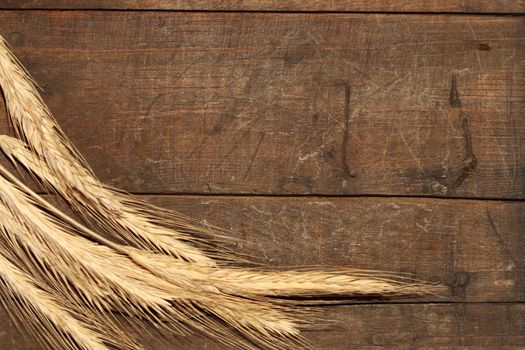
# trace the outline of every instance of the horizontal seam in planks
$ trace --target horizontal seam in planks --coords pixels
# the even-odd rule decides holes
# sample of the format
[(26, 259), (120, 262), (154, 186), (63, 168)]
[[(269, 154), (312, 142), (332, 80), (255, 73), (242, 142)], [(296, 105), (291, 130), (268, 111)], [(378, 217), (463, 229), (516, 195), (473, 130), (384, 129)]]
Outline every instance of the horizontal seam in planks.
[[(472, 197), (450, 196), (420, 195), (401, 195), (379, 194), (286, 194), (234, 193), (210, 193), (188, 192), (162, 193), (152, 192), (127, 192), (135, 196), (179, 197), (222, 197), (271, 198), (364, 198), (419, 199), (446, 200), (471, 201), (511, 202), (525, 202), (525, 198), (513, 198), (491, 197)], [(53, 193), (37, 191), (36, 193), (40, 195), (51, 195)]]
[(369, 14), (388, 15), (433, 15), (456, 16), (485, 16), (508, 17), (521, 17), (525, 16), (525, 12), (469, 12), (437, 11), (433, 12), (429, 11), (381, 11), (359, 10), (342, 11), (328, 10), (237, 10), (221, 10), (189, 9), (166, 9), (146, 8), (142, 9), (138, 8), (119, 9), (105, 8), (55, 8), (51, 7), (31, 8), (24, 8), (2, 7), (0, 4), (0, 11), (40, 11), (83, 12), (93, 11), (102, 12), (164, 12), (203, 13), (216, 13), (220, 14), (229, 13), (275, 14), (331, 14), (335, 15), (342, 14), (361, 14), (365, 15)]
[(525, 305), (525, 301), (518, 300), (518, 301), (455, 301), (404, 301), (387, 300), (383, 301), (375, 301), (351, 302), (339, 303), (320, 305), (316, 305), (316, 308), (326, 307), (343, 306), (349, 306), (372, 305), (406, 305), (460, 305), (464, 304), (473, 305), (492, 305), (496, 304), (507, 305)]

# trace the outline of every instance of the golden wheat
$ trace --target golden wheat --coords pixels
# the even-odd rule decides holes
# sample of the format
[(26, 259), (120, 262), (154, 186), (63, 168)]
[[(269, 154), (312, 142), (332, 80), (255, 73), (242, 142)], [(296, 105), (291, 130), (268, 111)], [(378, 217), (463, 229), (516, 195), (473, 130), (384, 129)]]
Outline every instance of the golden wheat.
[[(290, 309), (260, 298), (233, 294), (205, 281), (197, 281), (189, 275), (174, 273), (169, 275), (169, 281), (159, 267), (156, 258), (163, 256), (110, 242), (62, 213), (21, 183), (0, 165), (0, 199), (14, 219), (18, 221), (20, 239), (45, 268), (39, 271), (51, 279), (52, 287), (64, 295), (102, 311), (118, 311), (134, 317), (138, 316), (160, 326), (159, 322), (169, 321), (168, 327), (182, 335), (187, 335), (193, 330), (197, 330), (218, 341), (240, 349), (255, 349), (254, 343), (270, 349), (289, 348), (301, 348), (305, 346), (297, 327), (302, 324), (290, 315), (297, 314)], [(106, 245), (96, 244), (78, 235), (88, 236)], [(236, 337), (237, 332), (243, 337)]]
[(0, 84), (3, 90), (9, 117), (18, 135), (24, 139), (33, 151), (41, 157), (66, 188), (65, 197), (75, 210), (82, 215), (95, 219), (110, 234), (142, 248), (170, 255), (188, 261), (206, 265), (214, 265), (214, 261), (210, 258), (230, 260), (225, 254), (221, 254), (206, 245), (202, 247), (208, 255), (191, 245), (196, 242), (211, 243), (216, 237), (207, 228), (198, 225), (192, 220), (182, 215), (172, 212), (168, 212), (101, 183), (95, 176), (80, 154), (64, 134), (40, 96), (32, 80), (25, 70), (8, 48), (6, 41), (0, 35)]
[[(38, 340), (49, 349), (81, 350), (109, 350), (111, 346), (118, 346), (123, 349), (141, 349), (141, 347), (128, 341), (122, 334), (117, 334), (110, 328), (93, 317), (87, 317), (82, 309), (75, 308), (73, 304), (60, 300), (45, 290), (46, 286), (39, 283), (31, 276), (13, 264), (12, 260), (16, 260), (6, 247), (0, 247), (0, 293), (1, 301), (12, 319), (17, 323), (23, 323), (24, 328), (29, 329)], [(3, 221), (2, 230), (10, 231), (9, 224)]]
[[(356, 269), (318, 270), (311, 270), (305, 269), (294, 271), (264, 271), (252, 269), (201, 266), (174, 259), (169, 256), (155, 256), (157, 271), (162, 271), (164, 276), (183, 274), (195, 280), (206, 281), (238, 292), (277, 297), (308, 297), (312, 298), (330, 296), (362, 296), (369, 295), (398, 296), (427, 294), (432, 290), (432, 286), (414, 281), (406, 280), (402, 281), (384, 273), (375, 271), (364, 271)], [(20, 140), (4, 135), (0, 135), (0, 148), (13, 163), (17, 161), (41, 181), (53, 188), (62, 196), (66, 195), (67, 188), (63, 186), (61, 181), (50, 171), (46, 163), (36, 155)]]
[[(6, 153), (19, 151), (18, 159), (43, 181), (53, 188), (73, 206), (83, 213), (87, 212), (110, 232), (119, 232), (121, 238), (134, 231), (136, 238), (156, 246), (138, 245), (165, 253), (207, 266), (214, 266), (213, 262), (198, 250), (184, 243), (180, 240), (191, 241), (187, 236), (178, 236), (178, 231), (171, 230), (164, 226), (179, 226), (193, 232), (199, 231), (199, 227), (193, 221), (176, 215), (171, 217), (169, 212), (161, 208), (153, 207), (128, 195), (106, 187), (96, 179), (74, 147), (66, 138), (43, 102), (30, 78), (7, 47), (5, 41), (1, 41), (0, 60), (0, 82), (3, 88), (8, 91), (6, 98), (11, 118), (18, 131), (26, 140), (30, 148), (42, 157), (42, 161), (28, 152), (22, 152), (23, 148), (6, 138), (2, 139)], [(325, 295), (330, 293), (351, 295), (383, 292), (389, 294), (396, 294), (396, 290), (402, 295), (412, 292), (423, 293), (428, 290), (425, 286), (395, 283), (389, 284), (376, 278), (372, 274), (357, 276), (352, 271), (327, 273), (321, 271), (277, 273), (270, 274), (245, 271), (244, 277), (253, 276), (253, 290), (273, 295), (280, 294), (286, 296), (297, 294)], [(240, 271), (221, 270), (215, 274), (222, 278), (228, 275), (235, 277)], [(202, 232), (210, 233), (205, 228)], [(368, 283), (371, 288), (364, 288)], [(338, 282), (332, 284), (327, 281)], [(268, 287), (266, 291), (261, 290)]]
[[(307, 324), (299, 318), (311, 314), (298, 311), (290, 306), (290, 298), (305, 298), (348, 297), (371, 295), (396, 297), (437, 292), (440, 287), (386, 273), (353, 269), (322, 270), (314, 269), (275, 271), (229, 267), (216, 264), (239, 260), (213, 248), (223, 238), (221, 229), (204, 227), (188, 217), (153, 206), (130, 195), (100, 183), (85, 161), (61, 130), (43, 101), (30, 77), (8, 48), (4, 39), (0, 35), (0, 84), (3, 90), (10, 119), (18, 134), (25, 142), (0, 135), (0, 147), (15, 164), (15, 160), (26, 168), (41, 182), (64, 198), (76, 212), (86, 218), (93, 218), (105, 232), (125, 245), (110, 240), (60, 211), (0, 166), (0, 215), (4, 221), (0, 226), (0, 237), (31, 279), (71, 302), (71, 310), (77, 310), (87, 320), (99, 320), (103, 326), (114, 325), (115, 330), (105, 338), (99, 335), (96, 321), (87, 324), (94, 342), (113, 345), (115, 339), (123, 341), (119, 348), (138, 349), (137, 345), (119, 329), (112, 312), (117, 310), (136, 320), (146, 320), (159, 327), (166, 327), (181, 335), (186, 335), (196, 330), (232, 347), (240, 349), (302, 349), (308, 346), (299, 333), (299, 328)], [(58, 332), (70, 333), (70, 329), (58, 323)], [(34, 314), (27, 317), (40, 318)]]

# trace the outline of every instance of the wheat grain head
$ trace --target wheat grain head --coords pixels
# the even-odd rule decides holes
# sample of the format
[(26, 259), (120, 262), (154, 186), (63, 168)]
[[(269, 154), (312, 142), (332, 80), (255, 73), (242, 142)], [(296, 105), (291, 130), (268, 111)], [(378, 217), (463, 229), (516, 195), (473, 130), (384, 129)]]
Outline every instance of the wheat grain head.
[[(300, 314), (291, 309), (261, 298), (229, 293), (212, 284), (194, 280), (191, 276), (173, 273), (167, 279), (154, 258), (164, 256), (109, 242), (59, 211), (24, 185), (0, 165), (0, 201), (5, 207), (3, 217), (9, 218), (8, 213), (18, 224), (17, 237), (34, 255), (40, 267), (37, 273), (46, 275), (55, 290), (64, 295), (99, 311), (101, 316), (115, 309), (132, 317), (140, 317), (159, 326), (165, 321), (170, 321), (169, 328), (185, 336), (195, 329), (218, 341), (240, 349), (254, 349), (260, 346), (270, 349), (288, 348), (297, 350), (306, 346), (297, 328), (303, 324), (294, 315)], [(80, 236), (91, 237), (106, 245), (100, 245)]]
[[(90, 314), (70, 303), (64, 300), (60, 300), (46, 290), (47, 286), (39, 282), (29, 274), (17, 267), (13, 262), (18, 260), (7, 247), (3, 246), (0, 249), (0, 299), (6, 310), (19, 327), (22, 322), (23, 328), (29, 329), (42, 345), (50, 349), (79, 350), (109, 350), (111, 346), (118, 346), (123, 349), (134, 350), (142, 348), (111, 328), (107, 328), (108, 324), (99, 321)], [(9, 223), (3, 222), (3, 227), (8, 227)]]
[[(214, 265), (212, 258), (229, 262), (231, 258), (210, 247), (211, 242), (217, 241), (218, 236), (209, 229), (196, 224), (194, 220), (173, 212), (169, 213), (161, 208), (157, 208), (123, 192), (102, 184), (95, 176), (81, 155), (67, 138), (43, 101), (32, 79), (9, 49), (5, 40), (0, 35), (0, 85), (3, 91), (10, 120), (19, 136), (28, 144), (32, 151), (39, 155), (45, 161), (49, 168), (61, 181), (61, 186), (67, 188), (65, 197), (77, 212), (96, 220), (101, 227), (105, 228), (107, 233), (142, 248), (169, 255), (188, 261), (206, 265)], [(202, 243), (207, 255), (191, 244)]]
[[(266, 271), (258, 269), (249, 269), (206, 266), (198, 266), (173, 259), (168, 256), (156, 256), (159, 271), (172, 275), (184, 274), (193, 279), (212, 282), (214, 284), (230, 285), (229, 288), (244, 293), (277, 297), (311, 297), (342, 296), (353, 297), (371, 295), (377, 295), (395, 297), (426, 294), (438, 291), (440, 287), (423, 282), (407, 279), (400, 280), (398, 276), (377, 271), (366, 271), (355, 269), (308, 269), (281, 271)], [(54, 188), (59, 194), (64, 196), (66, 189), (38, 156), (31, 152), (23, 142), (14, 138), (3, 135), (0, 139), (0, 148), (13, 163), (19, 163), (41, 181)]]

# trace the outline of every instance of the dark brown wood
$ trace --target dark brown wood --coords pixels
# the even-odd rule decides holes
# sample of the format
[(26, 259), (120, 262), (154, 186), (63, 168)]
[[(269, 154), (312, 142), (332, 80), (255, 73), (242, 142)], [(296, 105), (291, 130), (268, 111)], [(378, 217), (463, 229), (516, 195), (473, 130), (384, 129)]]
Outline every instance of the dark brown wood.
[(525, 308), (523, 304), (499, 305), (470, 305), (466, 304), (452, 305), (448, 304), (436, 305), (430, 305), (390, 305), (386, 306), (374, 305), (341, 308), (329, 311), (325, 314), (330, 318), (341, 322), (342, 329), (315, 333), (311, 337), (319, 349), (416, 349), (444, 349), (470, 348), (489, 349), (517, 349), (525, 345), (525, 316), (523, 312)]
[(111, 9), (132, 10), (188, 10), (211, 11), (317, 11), (388, 12), (427, 12), (492, 13), (525, 13), (525, 1), (521, 0), (419, 0), (407, 1), (397, 0), (391, 1), (341, 0), (247, 0), (234, 1), (213, 0), (3, 0), (0, 7), (6, 9)]
[[(227, 13), (0, 11), (0, 31), (43, 88), (44, 96), (60, 123), (105, 182), (138, 193), (161, 193), (327, 194), (332, 195), (370, 194), (494, 198), (525, 198), (525, 117), (525, 21), (523, 17), (401, 15), (370, 15)], [(5, 117), (1, 115), (0, 132), (6, 132)]]
[[(323, 308), (322, 317), (341, 324), (305, 333), (317, 349), (520, 349), (525, 347), (525, 201), (461, 200), (449, 197), (525, 199), (525, 18), (505, 16), (479, 16), (288, 13), (234, 13), (0, 10), (0, 32), (36, 79), (57, 119), (104, 182), (141, 194), (225, 194), (221, 196), (143, 196), (149, 201), (187, 214), (202, 222), (230, 228), (233, 236), (245, 240), (232, 248), (270, 266), (347, 266), (407, 273), (417, 278), (444, 283), (449, 289), (442, 296), (400, 301), (356, 300), (364, 304)], [(258, 1), (144, 0), (89, 1), (3, 0), (0, 8), (22, 9), (26, 8), (241, 11), (356, 11), (500, 13), (524, 13), (525, 1), (454, 0), (406, 1)], [(40, 350), (33, 338), (17, 333), (4, 313), (0, 313), (0, 349)], [(195, 336), (184, 345), (145, 336), (147, 349), (225, 349)], [(323, 195), (439, 196), (444, 198), (327, 197)], [(2, 100), (0, 104), (0, 134), (9, 132)], [(313, 196), (232, 196), (228, 194)]]
[[(521, 349), (525, 346), (525, 304), (503, 304), (495, 303), (493, 304), (416, 304), (394, 305), (357, 305), (326, 308), (321, 317), (339, 322), (334, 325), (324, 326), (320, 330), (304, 332), (311, 341), (316, 349), (331, 350), (364, 349), (480, 349), (488, 350)], [(18, 332), (7, 318), (6, 314), (0, 311), (0, 341), (4, 349), (13, 350), (42, 350), (34, 339)], [(180, 349), (195, 350), (199, 349), (216, 350), (226, 350), (226, 348), (199, 337), (190, 337), (187, 343), (181, 344), (171, 336), (161, 343), (157, 337), (147, 336), (144, 340), (147, 350), (171, 350)]]
[[(519, 349), (525, 347), (525, 243), (523, 236), (525, 225), (525, 202), (511, 202), (435, 199), (255, 197), (205, 196), (146, 196), (146, 200), (191, 216), (204, 223), (218, 225), (241, 232), (233, 236), (247, 241), (234, 249), (253, 255), (260, 262), (273, 266), (302, 265), (338, 266), (347, 264), (357, 267), (407, 272), (421, 278), (445, 282), (451, 291), (440, 298), (430, 297), (403, 304), (354, 305), (326, 308), (319, 318), (340, 322), (336, 326), (326, 327), (319, 323), (315, 325), (319, 330), (304, 332), (318, 349), (369, 349), (442, 348)], [(40, 348), (32, 338), (16, 332), (4, 313), (0, 313), (0, 343), (8, 350), (36, 350)], [(226, 349), (200, 337), (191, 337), (185, 345), (178, 345), (172, 336), (163, 342), (152, 335), (144, 338), (148, 350), (187, 349)]]
[(419, 199), (357, 198), (294, 198), (260, 197), (158, 196), (145, 198), (163, 207), (175, 209), (201, 221), (236, 231), (246, 243), (238, 245), (235, 250), (255, 257), (258, 262), (273, 266), (302, 266), (311, 265), (334, 266), (351, 266), (369, 269), (387, 270), (413, 274), (418, 278), (441, 282), (449, 286), (450, 292), (442, 297), (430, 297), (424, 300), (447, 301), (525, 301), (525, 202)]

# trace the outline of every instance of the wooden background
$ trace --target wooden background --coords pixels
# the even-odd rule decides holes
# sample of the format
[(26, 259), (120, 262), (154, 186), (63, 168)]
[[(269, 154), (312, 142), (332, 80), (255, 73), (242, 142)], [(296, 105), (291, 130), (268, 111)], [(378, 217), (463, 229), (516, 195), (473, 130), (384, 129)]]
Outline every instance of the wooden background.
[[(317, 349), (525, 349), (525, 0), (314, 1), (92, 0), (4, 0), (0, 2), (0, 32), (43, 89), (44, 97), (61, 125), (103, 181), (142, 196), (155, 203), (239, 232), (247, 242), (237, 248), (270, 265), (341, 265), (406, 272), (446, 284), (450, 290), (446, 296), (404, 301), (372, 302), (322, 309), (326, 316), (342, 322), (338, 327), (306, 332)], [(0, 324), (0, 348), (14, 350), (39, 350), (32, 338), (18, 332), (2, 312)], [(197, 336), (180, 349), (224, 349)], [(0, 133), (11, 133), (1, 101)], [(146, 338), (150, 349), (178, 348)]]

